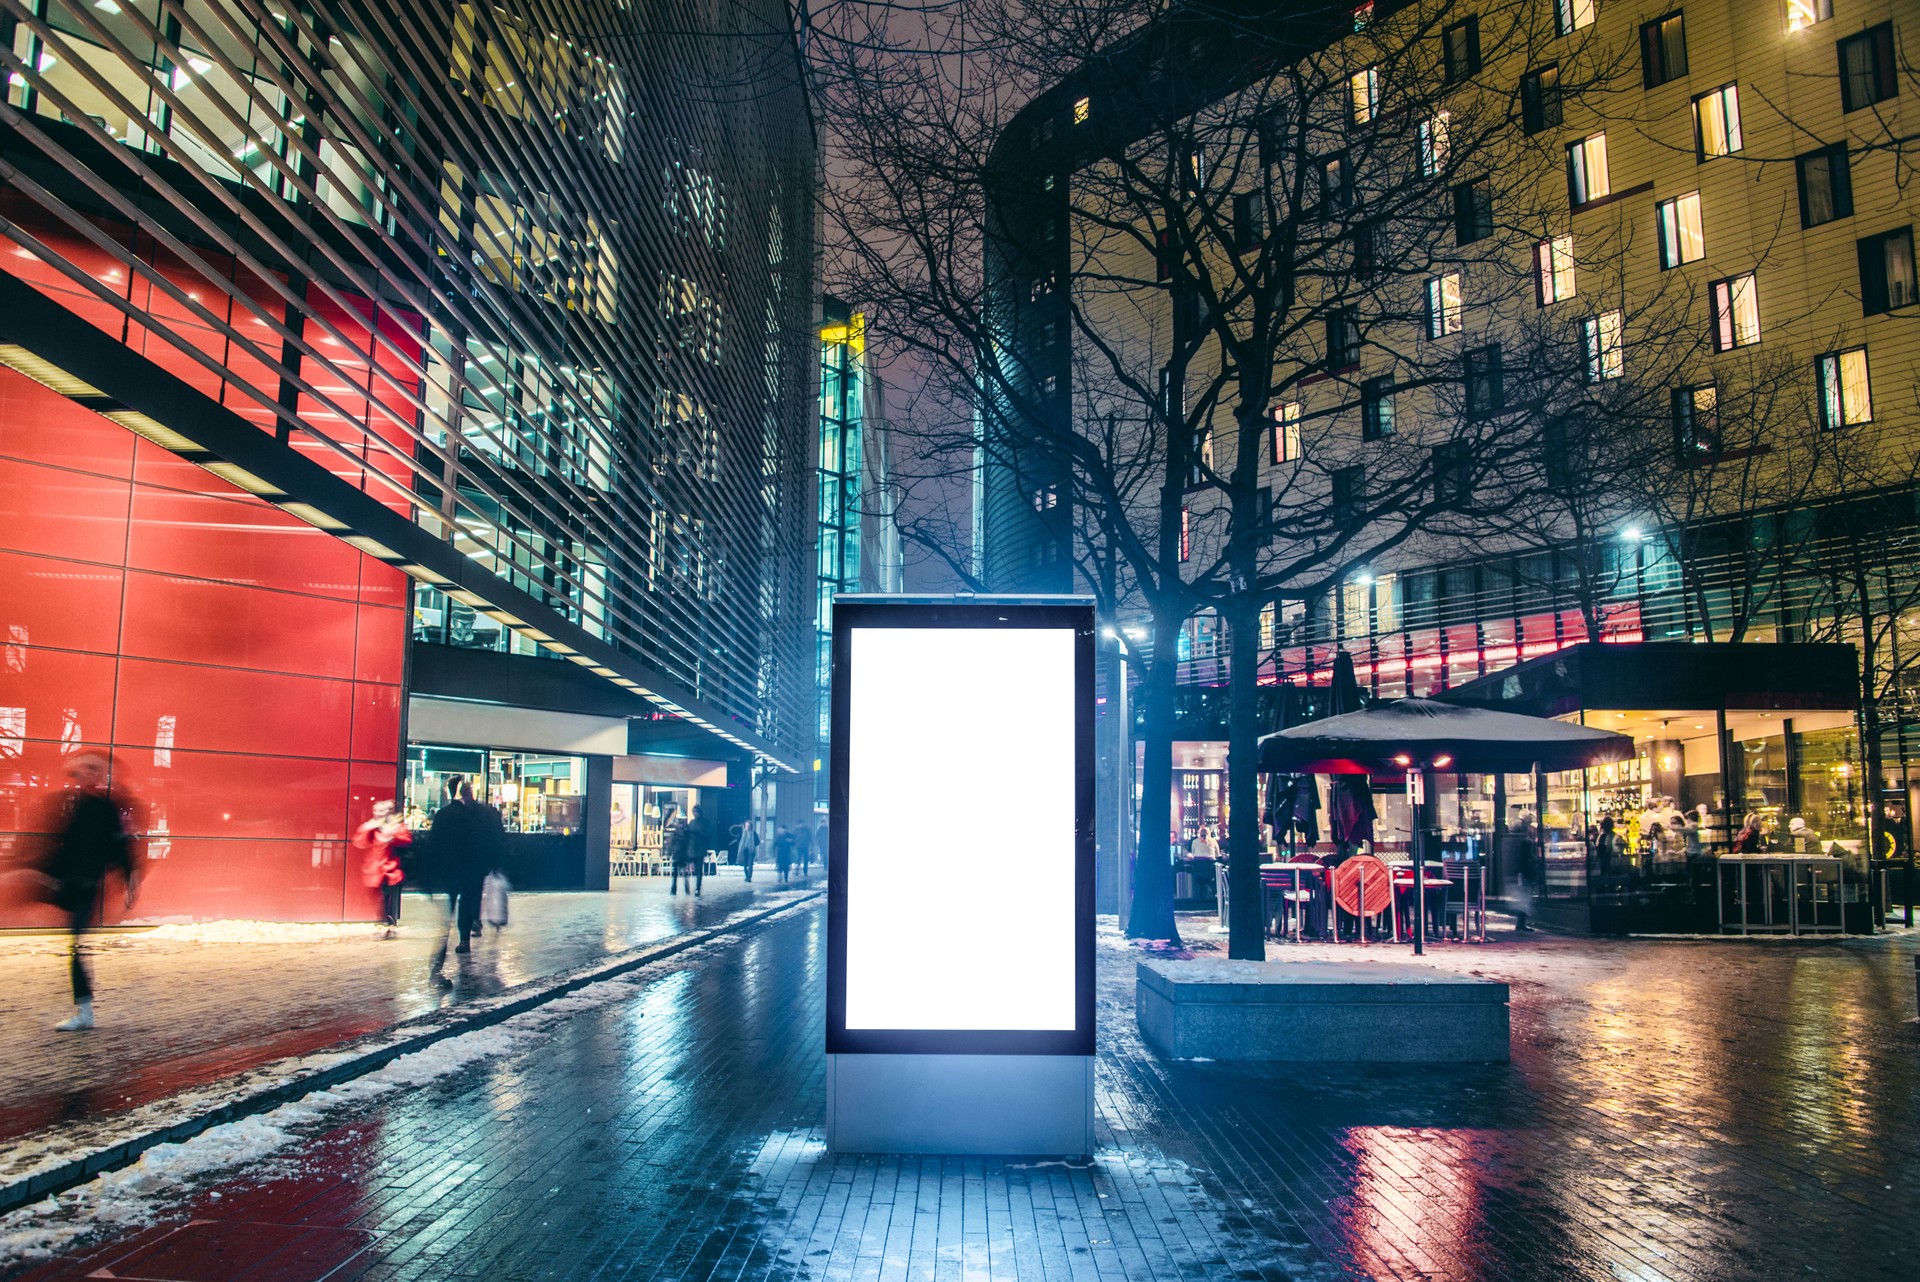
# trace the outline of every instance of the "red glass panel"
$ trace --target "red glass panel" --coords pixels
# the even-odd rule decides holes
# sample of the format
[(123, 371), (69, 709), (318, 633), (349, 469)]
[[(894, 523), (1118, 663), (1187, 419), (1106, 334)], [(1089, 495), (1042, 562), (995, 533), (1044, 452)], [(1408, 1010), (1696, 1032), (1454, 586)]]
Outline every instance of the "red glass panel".
[(407, 618), (403, 610), (363, 604), (359, 609), (353, 668), (354, 675), (360, 680), (398, 684), (402, 680), (407, 632)]
[(128, 560), (137, 568), (350, 599), (358, 593), (358, 562), (364, 555), (335, 538), (261, 500), (235, 492), (216, 478), (194, 467), (209, 485), (227, 489), (230, 496), (185, 492), (148, 486), (135, 487), (133, 503), (134, 534)]
[(355, 759), (380, 761), (397, 759), (401, 722), (401, 688), (397, 685), (380, 685), (361, 682), (354, 685), (354, 703), (352, 755)]
[(122, 572), (117, 566), (93, 565), (10, 552), (0, 552), (0, 642), (9, 646), (9, 664), (12, 646), (29, 644), (67, 649), (112, 653), (118, 642)]
[(111, 655), (47, 649), (7, 643), (0, 661), (0, 757), (7, 755), (8, 744), (21, 738), (56, 742), (107, 741), (112, 738), (116, 659)]
[(127, 482), (34, 465), (0, 456), (0, 549), (87, 561), (118, 563), (125, 552), (128, 487)]
[(357, 608), (349, 602), (175, 576), (136, 571), (128, 573), (123, 653), (134, 656), (262, 670), (348, 678), (353, 675)]
[(145, 880), (131, 915), (137, 918), (182, 917), (199, 920), (230, 918), (297, 921), (338, 920), (344, 907), (350, 849), (345, 842), (320, 839), (267, 841), (183, 838), (149, 844), (150, 851), (164, 856), (147, 860)]
[(148, 804), (149, 832), (164, 831), (174, 837), (244, 838), (248, 840), (334, 838), (345, 837), (348, 811), (348, 765), (340, 761), (174, 750), (122, 753), (148, 762), (141, 792)]
[(171, 716), (176, 748), (266, 754), (291, 753), (345, 759), (353, 688), (351, 682), (128, 658), (122, 661), (118, 698), (118, 716), (125, 727), (158, 727), (161, 718)]
[(124, 480), (131, 472), (134, 437), (129, 431), (73, 404), (69, 399), (9, 369), (0, 368), (0, 455)]

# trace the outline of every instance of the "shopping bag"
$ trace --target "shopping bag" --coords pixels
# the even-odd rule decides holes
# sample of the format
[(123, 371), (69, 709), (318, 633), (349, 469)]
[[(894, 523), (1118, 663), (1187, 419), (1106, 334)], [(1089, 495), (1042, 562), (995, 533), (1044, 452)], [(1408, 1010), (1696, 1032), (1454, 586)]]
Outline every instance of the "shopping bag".
[(487, 875), (482, 884), (481, 903), (481, 916), (484, 923), (496, 927), (503, 927), (509, 923), (509, 898), (511, 887), (507, 877), (497, 872)]

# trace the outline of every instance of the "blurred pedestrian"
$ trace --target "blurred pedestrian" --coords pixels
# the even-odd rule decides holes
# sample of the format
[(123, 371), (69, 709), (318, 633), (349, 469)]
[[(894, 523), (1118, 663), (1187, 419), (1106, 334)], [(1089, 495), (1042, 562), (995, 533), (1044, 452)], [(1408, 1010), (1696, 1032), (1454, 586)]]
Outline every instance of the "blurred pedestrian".
[(779, 882), (788, 882), (794, 856), (796, 840), (791, 829), (785, 825), (778, 825), (774, 841), (774, 854)]
[(457, 884), (460, 943), (454, 951), (461, 954), (470, 953), (470, 939), (476, 934), (482, 934), (482, 908), (487, 877), (492, 874), (504, 874), (508, 846), (503, 818), (495, 805), (476, 799), (469, 786), (463, 792), (463, 800), (472, 810), (470, 857), (460, 869)]
[(745, 871), (745, 880), (751, 883), (754, 864), (759, 850), (760, 840), (754, 821), (750, 818), (742, 823), (736, 846), (737, 862), (741, 864)]
[(725, 845), (724, 841), (716, 841), (715, 826), (707, 818), (703, 807), (696, 805), (691, 808), (691, 818), (687, 827), (687, 842), (691, 873), (694, 879), (696, 898), (702, 893), (705, 865), (709, 856), (717, 845)]
[(663, 837), (663, 855), (671, 867), (670, 895), (677, 894), (683, 878), (689, 891), (698, 897), (702, 888), (704, 860), (695, 854), (692, 825), (685, 815), (676, 814), (669, 821)]
[(807, 873), (807, 861), (811, 858), (818, 858), (825, 866), (829, 859), (830, 832), (827, 817), (823, 816), (816, 825), (810, 850), (803, 853), (803, 861), (802, 868), (803, 874)]
[(794, 857), (800, 867), (800, 875), (806, 875), (811, 856), (812, 834), (810, 827), (803, 822), (794, 829)]
[(82, 938), (98, 913), (103, 891), (111, 873), (118, 872), (124, 881), (124, 906), (132, 907), (139, 878), (133, 858), (133, 845), (121, 805), (109, 790), (110, 762), (100, 753), (80, 752), (68, 758), (65, 769), (68, 786), (59, 798), (59, 815), (42, 872), (49, 884), (49, 900), (67, 915), (70, 938), (70, 974), (75, 1013), (56, 1027), (58, 1031), (82, 1031), (95, 1027), (92, 983), (82, 948)]
[(368, 852), (362, 871), (364, 885), (381, 890), (385, 938), (394, 938), (400, 917), (402, 885), (405, 878), (399, 851), (411, 845), (412, 833), (404, 819), (397, 814), (392, 799), (375, 802), (372, 817), (358, 828), (352, 841), (356, 848)]

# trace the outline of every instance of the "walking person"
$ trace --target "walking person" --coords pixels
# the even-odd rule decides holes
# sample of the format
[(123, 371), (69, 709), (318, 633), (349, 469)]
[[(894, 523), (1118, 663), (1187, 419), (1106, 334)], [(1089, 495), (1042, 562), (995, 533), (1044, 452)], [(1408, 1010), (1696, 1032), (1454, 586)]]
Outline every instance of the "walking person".
[(788, 882), (793, 861), (796, 839), (791, 829), (784, 825), (778, 825), (774, 842), (774, 854), (779, 882)]
[(401, 912), (401, 896), (404, 873), (399, 852), (412, 843), (412, 833), (404, 819), (396, 813), (393, 800), (383, 800), (375, 803), (372, 817), (358, 828), (352, 840), (356, 848), (368, 852), (362, 871), (364, 885), (381, 890), (384, 938), (394, 939)]
[(745, 873), (745, 881), (752, 882), (754, 864), (759, 849), (760, 841), (754, 821), (750, 818), (742, 823), (736, 846), (737, 862), (743, 866)]
[(83, 752), (69, 758), (65, 770), (69, 785), (59, 799), (60, 815), (42, 872), (50, 883), (50, 901), (67, 915), (70, 935), (70, 975), (75, 1014), (55, 1027), (60, 1031), (81, 1031), (94, 1028), (93, 987), (82, 949), (82, 938), (97, 915), (108, 875), (117, 871), (124, 880), (125, 907), (132, 907), (139, 879), (133, 860), (132, 841), (120, 805), (109, 790), (109, 762), (99, 753)]
[(490, 803), (476, 799), (470, 786), (463, 789), (463, 801), (470, 808), (471, 820), (469, 855), (467, 862), (461, 866), (457, 880), (459, 943), (454, 952), (465, 955), (471, 951), (471, 938), (477, 934), (483, 937), (482, 912), (486, 879), (490, 874), (503, 873), (507, 854), (507, 842), (504, 821), (498, 809)]
[(672, 869), (670, 895), (677, 894), (683, 878), (689, 891), (697, 897), (700, 893), (703, 876), (704, 852), (695, 853), (693, 827), (684, 815), (676, 815), (670, 820), (663, 838), (663, 855), (670, 863)]
[(829, 845), (830, 839), (827, 819), (824, 815), (816, 825), (810, 849), (802, 851), (802, 871), (804, 876), (808, 871), (808, 860), (813, 857), (819, 858), (825, 867), (829, 858)]
[(801, 823), (794, 829), (794, 856), (800, 867), (800, 876), (806, 876), (811, 853), (812, 833), (808, 825)]

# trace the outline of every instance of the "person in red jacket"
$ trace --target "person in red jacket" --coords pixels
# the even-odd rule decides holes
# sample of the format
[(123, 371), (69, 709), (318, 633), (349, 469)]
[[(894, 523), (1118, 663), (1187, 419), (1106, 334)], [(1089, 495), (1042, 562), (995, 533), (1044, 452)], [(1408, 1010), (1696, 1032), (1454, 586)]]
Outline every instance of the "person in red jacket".
[(360, 825), (353, 838), (354, 847), (368, 852), (363, 868), (363, 881), (368, 887), (381, 889), (385, 938), (393, 938), (400, 916), (402, 887), (404, 875), (398, 849), (410, 845), (413, 834), (404, 819), (398, 815), (391, 799), (375, 803), (372, 818)]

